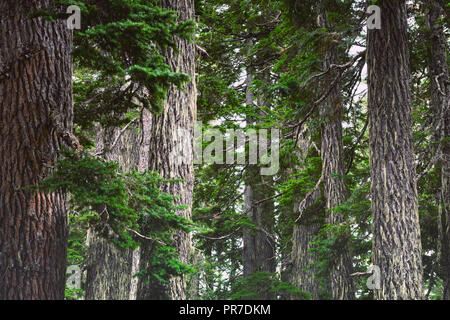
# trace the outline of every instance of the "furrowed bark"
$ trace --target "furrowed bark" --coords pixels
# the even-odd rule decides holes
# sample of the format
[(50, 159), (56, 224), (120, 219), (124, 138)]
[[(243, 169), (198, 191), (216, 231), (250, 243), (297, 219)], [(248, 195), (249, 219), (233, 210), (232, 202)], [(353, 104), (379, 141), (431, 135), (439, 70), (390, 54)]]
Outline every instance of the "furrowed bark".
[[(316, 269), (315, 265), (317, 261), (315, 253), (310, 251), (315, 248), (312, 243), (319, 230), (320, 225), (314, 222), (310, 222), (300, 221), (299, 225), (294, 225), (292, 242), (293, 244), (291, 258), (292, 263), (291, 276), (291, 283), (299, 289), (305, 292), (310, 293), (313, 300), (319, 300), (319, 282), (315, 274)], [(298, 213), (298, 206), (294, 206), (294, 211)]]
[[(316, 267), (317, 259), (316, 255), (312, 250), (316, 247), (311, 243), (317, 235), (320, 227), (317, 217), (312, 213), (313, 216), (304, 214), (306, 210), (312, 206), (316, 200), (320, 198), (320, 191), (316, 190), (311, 196), (304, 200), (305, 202), (300, 210), (300, 203), (298, 199), (293, 207), (295, 213), (302, 216), (293, 228), (291, 259), (290, 283), (302, 291), (310, 293), (313, 300), (318, 300), (320, 288), (316, 275)], [(305, 137), (305, 132), (301, 132), (297, 144), (300, 149), (298, 155), (300, 164), (305, 161), (311, 143), (307, 137)]]
[(72, 35), (64, 21), (50, 22), (40, 18), (28, 19), (27, 15), (33, 10), (51, 6), (53, 1), (18, 1), (0, 1), (0, 217), (0, 300), (7, 299), (33, 300), (42, 299), (64, 299), (68, 227), (66, 211), (66, 197), (60, 192), (47, 193), (40, 191), (31, 191), (25, 187), (39, 184), (48, 174), (57, 157), (57, 153), (63, 145), (63, 139), (56, 128), (62, 128), (70, 132), (72, 128), (72, 60), (70, 55), (72, 48)]
[(380, 267), (381, 275), (381, 288), (373, 293), (376, 299), (423, 299), (421, 246), (414, 158), (414, 149), (412, 135), (411, 101), (409, 61), (407, 34), (407, 17), (405, 1), (395, 1), (381, 0), (376, 3), (381, 9), (381, 29), (368, 30), (367, 47), (368, 81), (370, 136), (370, 146), (371, 186), (373, 222), (373, 264)]
[[(322, 174), (324, 181), (324, 189), (326, 202), (327, 218), (327, 223), (338, 226), (345, 222), (344, 216), (335, 211), (335, 207), (342, 205), (345, 201), (347, 197), (347, 190), (343, 176), (345, 172), (343, 154), (342, 117), (342, 107), (340, 99), (339, 87), (337, 84), (331, 91), (327, 99), (320, 107), (320, 115), (323, 122), (321, 144)], [(354, 299), (354, 290), (351, 276), (352, 272), (352, 263), (346, 240), (350, 238), (346, 232), (342, 234), (330, 234), (330, 237), (337, 237), (337, 241), (341, 244), (336, 248), (333, 258), (330, 274), (330, 283), (333, 299), (338, 300), (349, 300)], [(337, 47), (333, 44), (328, 44), (328, 47), (324, 53), (323, 64), (324, 71), (329, 70), (332, 64), (339, 64)], [(319, 19), (322, 28), (328, 26), (326, 13), (322, 13), (322, 17)], [(330, 72), (326, 83), (332, 83), (336, 74)]]
[(86, 277), (85, 296), (85, 300), (128, 300), (130, 291), (132, 252), (129, 250), (117, 248), (111, 242), (96, 235), (93, 230), (89, 230), (88, 239), (88, 244), (89, 248), (86, 269), (87, 273)]

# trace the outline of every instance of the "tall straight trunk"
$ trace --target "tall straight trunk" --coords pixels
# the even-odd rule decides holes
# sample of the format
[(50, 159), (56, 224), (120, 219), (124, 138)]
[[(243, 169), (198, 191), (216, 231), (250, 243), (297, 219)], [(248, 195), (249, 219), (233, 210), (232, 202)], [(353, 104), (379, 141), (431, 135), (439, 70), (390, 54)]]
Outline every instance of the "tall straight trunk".
[(72, 35), (63, 20), (53, 23), (40, 18), (30, 19), (26, 17), (32, 10), (52, 5), (52, 1), (0, 1), (0, 299), (64, 299), (68, 226), (66, 212), (66, 197), (60, 192), (47, 193), (40, 191), (31, 191), (25, 187), (38, 184), (49, 174), (50, 168), (55, 162), (57, 154), (63, 143), (63, 131), (70, 132), (72, 128), (72, 60), (70, 55), (72, 47)]
[(412, 134), (411, 99), (406, 6), (405, 1), (380, 0), (376, 3), (381, 9), (381, 29), (368, 30), (367, 48), (368, 80), (368, 102), (370, 129), (370, 147), (371, 187), (373, 222), (373, 264), (380, 268), (381, 288), (373, 293), (376, 299), (423, 299), (421, 244), (414, 158), (414, 150)]
[(450, 136), (450, 112), (449, 79), (447, 60), (447, 41), (442, 24), (439, 20), (444, 17), (444, 11), (440, 1), (433, 0), (428, 3), (429, 10), (428, 17), (431, 32), (430, 35), (431, 51), (430, 72), (431, 100), (434, 119), (434, 128), (436, 128), (434, 139), (436, 143), (441, 143), (441, 149), (437, 149), (441, 157), (439, 163), (442, 186), (436, 197), (439, 208), (439, 224), (441, 248), (440, 257), (441, 255), (441, 276), (443, 280), (443, 297), (446, 301), (450, 299), (450, 143), (445, 138)]
[[(200, 270), (196, 273), (189, 276), (189, 279), (187, 279), (188, 284), (187, 287), (187, 294), (186, 296), (187, 300), (200, 300), (201, 298), (201, 291), (200, 293), (201, 285), (201, 281), (202, 271)], [(193, 251), (195, 252), (191, 252), (190, 257), (190, 264), (194, 266), (199, 267), (201, 268), (201, 264), (204, 260), (203, 254), (200, 252)]]
[(246, 229), (243, 236), (243, 271), (244, 277), (250, 276), (256, 272), (275, 272), (276, 266), (275, 242), (273, 238), (273, 227), (275, 222), (273, 216), (274, 206), (272, 201), (266, 201), (258, 204), (254, 204), (269, 197), (265, 190), (269, 181), (260, 175), (258, 166), (250, 166), (247, 170), (247, 174), (252, 177), (246, 186), (244, 195), (245, 201), (245, 210), (251, 222), (255, 224), (258, 230)]
[[(343, 216), (335, 211), (335, 207), (342, 205), (345, 201), (347, 197), (347, 190), (343, 177), (344, 173), (343, 146), (342, 119), (342, 107), (338, 84), (331, 91), (327, 99), (320, 107), (320, 115), (323, 122), (322, 128), (321, 141), (322, 174), (324, 181), (324, 188), (326, 203), (326, 211), (327, 223), (337, 226), (345, 222)], [(352, 263), (346, 240), (350, 237), (345, 233), (343, 234), (330, 234), (330, 237), (337, 237), (337, 241), (341, 243), (334, 254), (330, 272), (330, 282), (332, 298), (338, 300), (347, 300), (354, 299), (354, 292), (351, 275)], [(324, 71), (329, 70), (332, 64), (339, 64), (338, 53), (337, 48), (333, 45), (328, 45), (329, 47), (324, 51), (323, 66)], [(327, 15), (325, 11), (319, 20), (322, 27), (327, 27)], [(330, 73), (328, 76), (329, 80), (327, 84), (332, 83), (336, 74)]]
[[(141, 116), (141, 131), (142, 133), (139, 148), (139, 155), (138, 170), (142, 172), (148, 169), (149, 160), (150, 154), (151, 132), (152, 116), (150, 111), (143, 108)], [(139, 280), (136, 274), (140, 271), (141, 259), (141, 247), (138, 247), (133, 251), (131, 259), (131, 273), (132, 277), (130, 285), (129, 300), (136, 300), (137, 296)]]
[[(130, 287), (132, 279), (132, 268), (133, 254), (132, 250), (120, 248), (109, 240), (103, 238), (96, 235), (94, 230), (90, 229), (88, 236), (88, 254), (86, 266), (86, 273), (85, 298), (88, 300), (128, 300), (130, 297)], [(141, 138), (135, 126), (130, 126), (124, 129), (116, 128), (99, 129), (96, 145), (98, 152), (102, 152), (104, 160), (118, 162), (122, 171), (127, 172), (133, 169), (137, 169), (140, 155), (140, 147), (139, 142)]]
[[(246, 170), (246, 185), (244, 195), (245, 211), (250, 220), (258, 229), (256, 230), (248, 228), (244, 229), (243, 236), (243, 273), (244, 277), (248, 277), (257, 272), (266, 272), (273, 273), (276, 269), (276, 262), (275, 243), (272, 233), (275, 222), (274, 217), (274, 206), (272, 200), (259, 202), (270, 197), (274, 193), (271, 191), (272, 177), (268, 176), (261, 176), (260, 169), (256, 164), (249, 164)], [(247, 74), (246, 85), (246, 105), (253, 105), (254, 99), (250, 86), (253, 80), (253, 76), (250, 69)], [(269, 299), (273, 298), (272, 294), (267, 294), (263, 299)], [(247, 44), (252, 45), (251, 40)]]
[[(248, 277), (257, 272), (263, 272), (274, 273), (276, 270), (276, 259), (275, 242), (273, 236), (273, 227), (275, 223), (273, 214), (274, 210), (273, 201), (267, 201), (257, 204), (257, 203), (271, 196), (267, 193), (268, 186), (271, 182), (269, 177), (265, 177), (260, 174), (259, 169), (256, 165), (250, 165), (247, 169), (246, 173), (249, 177), (245, 189), (244, 197), (245, 201), (245, 211), (251, 221), (257, 228), (257, 230), (245, 228), (243, 235), (243, 273), (244, 277)], [(270, 292), (261, 297), (263, 299), (273, 299), (274, 297)]]
[[(296, 201), (293, 207), (294, 212), (302, 216), (298, 223), (294, 225), (293, 229), (290, 274), (290, 281), (294, 286), (303, 291), (311, 294), (312, 300), (318, 300), (320, 291), (319, 281), (316, 276), (316, 270), (317, 256), (313, 250), (315, 247), (313, 241), (318, 234), (320, 227), (317, 216), (313, 216), (304, 214), (307, 209), (311, 207), (320, 196), (320, 190), (315, 190), (308, 199), (304, 199), (305, 203), (300, 206), (299, 199), (294, 200)], [(306, 159), (311, 143), (305, 136), (306, 128), (300, 133), (297, 145), (300, 150), (297, 155), (299, 159), (299, 163), (303, 163)], [(299, 167), (298, 169), (303, 169)]]
[[(179, 210), (177, 214), (190, 219), (193, 193), (194, 175), (193, 161), (194, 139), (194, 126), (196, 119), (196, 98), (197, 94), (195, 80), (195, 45), (188, 41), (177, 38), (175, 40), (178, 51), (169, 48), (165, 53), (166, 61), (173, 71), (185, 73), (191, 77), (191, 81), (182, 89), (172, 87), (169, 91), (162, 114), (153, 116), (151, 122), (149, 165), (149, 170), (158, 172), (163, 177), (169, 179), (181, 179), (182, 181), (169, 183), (164, 186), (162, 191), (175, 196), (175, 204), (188, 206), (183, 210)], [(173, 277), (168, 286), (160, 286), (154, 282), (149, 284), (144, 281), (139, 281), (137, 291), (137, 299), (169, 299), (180, 300), (185, 299), (186, 284), (184, 277)], [(177, 11), (179, 14), (178, 21), (195, 19), (194, 0), (161, 0), (160, 5), (165, 8)], [(189, 253), (191, 249), (191, 242), (190, 235), (178, 230), (174, 238), (179, 257), (183, 263), (188, 263)], [(151, 245), (142, 245), (141, 250), (140, 270), (148, 269), (151, 257)]]
[[(311, 294), (311, 298), (318, 301), (320, 288), (316, 275), (316, 264), (317, 260), (316, 255), (312, 250), (315, 248), (312, 242), (318, 234), (319, 228), (319, 224), (312, 222), (308, 222), (300, 221), (300, 224), (294, 226), (292, 240), (293, 244), (291, 257), (292, 267), (290, 277), (290, 281), (294, 286), (300, 290)], [(294, 206), (294, 211), (298, 213), (298, 206)]]

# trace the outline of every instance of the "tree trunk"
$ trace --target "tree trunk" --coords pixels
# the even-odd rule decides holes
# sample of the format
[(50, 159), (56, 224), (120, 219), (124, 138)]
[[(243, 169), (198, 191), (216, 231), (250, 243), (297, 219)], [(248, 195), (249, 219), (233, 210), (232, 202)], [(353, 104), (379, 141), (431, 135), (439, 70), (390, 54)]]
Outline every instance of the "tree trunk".
[[(243, 234), (243, 255), (242, 259), (243, 263), (243, 276), (248, 277), (257, 271), (256, 260), (257, 250), (255, 244), (254, 235), (252, 235), (252, 230), (249, 228), (245, 228)], [(253, 194), (250, 186), (246, 186), (244, 193), (244, 209), (247, 215), (252, 222), (253, 220), (253, 212), (252, 208)]]
[[(187, 297), (186, 295), (187, 300), (201, 300), (201, 291), (200, 293), (201, 285), (201, 278), (203, 271), (198, 269), (198, 272), (189, 276), (187, 280), (188, 283), (187, 288)], [(193, 251), (190, 255), (190, 265), (194, 266), (200, 269), (204, 260), (204, 257), (201, 251)]]
[(31, 191), (24, 188), (38, 183), (48, 175), (63, 141), (60, 130), (72, 131), (72, 61), (71, 57), (72, 41), (71, 31), (67, 29), (65, 21), (51, 22), (45, 21), (41, 18), (26, 18), (31, 10), (51, 5), (52, 1), (19, 1), (0, 1), (0, 217), (0, 299), (64, 299), (68, 226), (66, 212), (66, 198), (61, 192), (45, 193), (41, 191)]
[[(302, 217), (293, 228), (292, 244), (291, 259), (290, 282), (300, 290), (311, 294), (313, 300), (318, 300), (320, 291), (319, 282), (316, 276), (316, 271), (317, 255), (312, 251), (315, 247), (312, 243), (320, 228), (320, 224), (317, 216), (313, 213), (306, 217), (305, 211), (314, 204), (316, 200), (320, 198), (320, 191), (316, 190), (305, 201), (300, 211), (300, 199), (294, 200), (296, 202), (293, 207), (294, 212)], [(300, 133), (297, 145), (300, 150), (298, 153), (299, 163), (303, 163), (306, 159), (311, 143), (307, 137), (305, 137), (306, 129)], [(293, 169), (291, 173), (294, 174)]]
[(86, 269), (87, 272), (85, 290), (85, 300), (128, 300), (130, 292), (132, 252), (126, 249), (121, 249), (117, 247), (109, 241), (97, 236), (91, 228), (88, 235), (88, 255)]
[(275, 273), (276, 265), (275, 242), (272, 234), (275, 221), (273, 217), (274, 206), (272, 201), (267, 201), (255, 205), (255, 203), (269, 197), (263, 190), (267, 188), (265, 179), (259, 174), (259, 168), (255, 166), (249, 166), (247, 174), (260, 179), (251, 181), (246, 187), (245, 192), (245, 210), (250, 219), (258, 228), (258, 230), (246, 229), (243, 236), (244, 245), (243, 252), (243, 268), (244, 277), (250, 276), (257, 271)]
[[(316, 257), (315, 253), (311, 252), (314, 247), (312, 243), (319, 230), (319, 225), (315, 223), (308, 223), (300, 222), (300, 225), (294, 225), (292, 242), (293, 243), (291, 259), (292, 263), (291, 278), (291, 283), (300, 290), (311, 294), (311, 298), (314, 300), (319, 300), (319, 282), (316, 278), (315, 269)], [(295, 212), (298, 212), (298, 206), (295, 206)]]
[[(193, 163), (194, 137), (194, 125), (196, 118), (196, 98), (197, 94), (195, 80), (195, 45), (188, 41), (176, 38), (177, 51), (169, 48), (165, 53), (165, 58), (172, 71), (186, 73), (191, 77), (191, 81), (182, 89), (172, 87), (169, 91), (162, 114), (152, 116), (149, 163), (149, 170), (158, 172), (163, 177), (169, 179), (182, 179), (182, 181), (166, 184), (162, 191), (175, 196), (175, 204), (189, 206), (184, 210), (179, 210), (178, 214), (190, 219), (193, 193), (194, 173)], [(169, 299), (180, 300), (185, 299), (186, 281), (181, 277), (176, 277), (171, 280), (169, 285), (161, 287), (154, 283), (146, 284), (144, 280), (138, 282), (137, 299)], [(178, 21), (195, 19), (194, 6), (194, 0), (161, 0), (161, 6), (179, 12)], [(187, 264), (191, 248), (191, 240), (189, 235), (179, 230), (175, 237), (176, 246), (182, 262)], [(141, 247), (141, 257), (140, 270), (148, 269), (151, 249), (148, 244)]]
[[(324, 188), (326, 203), (326, 210), (327, 224), (338, 226), (345, 222), (342, 215), (336, 212), (334, 208), (343, 204), (347, 197), (347, 190), (343, 177), (345, 170), (344, 168), (342, 126), (342, 107), (340, 99), (339, 87), (337, 84), (331, 91), (327, 99), (320, 107), (320, 117), (323, 122), (321, 144), (322, 174), (324, 181)], [(346, 232), (342, 234), (329, 234), (340, 244), (335, 248), (330, 275), (330, 282), (332, 297), (336, 300), (349, 300), (354, 299), (354, 292), (351, 275), (352, 263), (348, 248), (346, 239), (350, 238)], [(324, 54), (323, 65), (324, 71), (329, 70), (332, 64), (339, 64), (337, 48), (333, 45), (329, 45)], [(326, 13), (323, 13), (320, 22), (322, 27), (327, 27), (327, 22)], [(328, 80), (324, 85), (332, 83), (337, 74), (329, 73)]]
[(439, 224), (441, 247), (441, 268), (440, 273), (443, 280), (443, 299), (450, 300), (450, 143), (445, 138), (450, 136), (449, 77), (447, 63), (447, 41), (443, 27), (439, 20), (444, 17), (444, 11), (439, 1), (433, 0), (429, 2), (429, 10), (428, 17), (431, 31), (430, 36), (431, 50), (430, 73), (431, 101), (434, 118), (433, 128), (437, 128), (434, 135), (434, 141), (440, 144), (441, 149), (437, 149), (440, 154), (441, 158), (437, 166), (440, 167), (440, 171), (442, 186), (436, 197), (439, 208)]
[[(275, 242), (272, 235), (275, 222), (274, 215), (274, 205), (272, 200), (264, 201), (261, 203), (258, 202), (273, 195), (272, 186), (272, 177), (268, 176), (261, 176), (260, 169), (256, 164), (249, 164), (246, 170), (246, 185), (244, 194), (245, 212), (253, 224), (259, 229), (255, 230), (249, 228), (245, 228), (243, 234), (243, 273), (244, 277), (248, 277), (257, 272), (265, 272), (274, 273), (276, 270), (276, 261)], [(246, 105), (253, 105), (254, 101), (253, 93), (250, 89), (253, 78), (252, 71), (249, 69), (246, 81)], [(273, 299), (273, 294), (268, 294), (262, 299)], [(249, 50), (252, 42), (248, 40)]]
[(374, 293), (375, 299), (423, 299), (421, 244), (414, 158), (414, 149), (412, 135), (411, 98), (407, 29), (407, 17), (405, 1), (395, 1), (381, 0), (376, 3), (381, 9), (381, 29), (368, 30), (368, 51), (367, 55), (368, 71), (368, 82), (370, 134), (370, 146), (371, 186), (373, 221), (373, 263), (381, 269), (381, 288)]
[[(108, 240), (96, 235), (94, 230), (90, 229), (88, 236), (88, 255), (86, 267), (87, 272), (85, 290), (85, 298), (88, 300), (128, 300), (130, 297), (130, 287), (132, 279), (132, 270), (133, 252), (129, 249), (120, 248)], [(140, 156), (140, 147), (139, 142), (141, 139), (135, 126), (131, 126), (124, 129), (116, 128), (99, 129), (96, 146), (97, 151), (103, 153), (103, 158), (108, 161), (113, 161), (118, 162), (122, 171), (127, 172), (133, 169), (137, 169)]]

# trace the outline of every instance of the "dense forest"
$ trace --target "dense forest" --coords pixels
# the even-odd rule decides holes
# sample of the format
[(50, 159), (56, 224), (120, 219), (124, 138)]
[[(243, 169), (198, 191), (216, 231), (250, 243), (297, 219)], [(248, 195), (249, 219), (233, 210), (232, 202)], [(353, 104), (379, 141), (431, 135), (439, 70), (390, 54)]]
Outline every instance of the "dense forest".
[(448, 48), (450, 2), (443, 0), (0, 0), (0, 300), (450, 300), (450, 92)]

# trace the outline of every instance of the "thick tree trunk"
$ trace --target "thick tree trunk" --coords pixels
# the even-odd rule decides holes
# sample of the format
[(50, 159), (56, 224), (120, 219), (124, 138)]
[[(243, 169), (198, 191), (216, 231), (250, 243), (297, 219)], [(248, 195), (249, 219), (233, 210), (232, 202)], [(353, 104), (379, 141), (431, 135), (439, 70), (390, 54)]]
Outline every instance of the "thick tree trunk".
[(381, 29), (368, 30), (368, 48), (367, 59), (369, 76), (368, 80), (370, 135), (370, 146), (371, 184), (373, 222), (373, 264), (381, 268), (381, 289), (375, 291), (374, 296), (378, 299), (423, 299), (421, 245), (416, 184), (412, 130), (410, 79), (407, 33), (407, 17), (405, 1), (380, 0), (376, 3), (381, 9)]
[[(337, 226), (345, 221), (342, 215), (336, 212), (334, 208), (343, 204), (347, 197), (347, 190), (343, 177), (344, 171), (342, 120), (342, 107), (339, 94), (339, 86), (337, 85), (331, 91), (327, 99), (320, 107), (320, 115), (323, 122), (321, 144), (322, 174), (324, 181), (324, 188), (326, 203), (327, 224), (336, 225)], [(352, 263), (348, 248), (346, 239), (350, 238), (348, 234), (330, 234), (330, 237), (337, 237), (337, 241), (342, 245), (337, 246), (333, 259), (330, 274), (330, 283), (333, 299), (340, 300), (349, 300), (354, 299), (354, 292), (351, 275)], [(337, 48), (331, 44), (324, 54), (323, 66), (324, 71), (329, 70), (332, 64), (339, 64)], [(327, 26), (326, 13), (323, 13), (320, 20), (323, 28)], [(336, 75), (331, 72), (328, 76), (329, 80), (324, 85), (332, 83)]]
[[(173, 71), (186, 73), (191, 77), (191, 81), (185, 85), (184, 89), (171, 88), (164, 104), (164, 109), (161, 115), (152, 116), (149, 164), (149, 170), (158, 172), (163, 177), (169, 179), (182, 179), (182, 181), (166, 184), (162, 191), (172, 195), (176, 196), (175, 204), (189, 206), (184, 210), (179, 210), (178, 214), (190, 219), (193, 192), (194, 174), (193, 162), (194, 138), (194, 125), (196, 118), (196, 98), (197, 94), (195, 80), (195, 47), (193, 43), (177, 38), (176, 41), (178, 52), (169, 48), (165, 54), (166, 61)], [(144, 280), (138, 282), (137, 299), (167, 299), (182, 300), (186, 297), (185, 279), (178, 277), (172, 279), (169, 285), (160, 287), (155, 283), (146, 284)], [(161, 0), (161, 6), (179, 12), (179, 21), (195, 19), (193, 0)], [(187, 263), (191, 245), (190, 235), (180, 231), (175, 236), (176, 246), (182, 262)], [(145, 245), (141, 249), (141, 257), (140, 270), (147, 269), (149, 265), (151, 248)]]
[[(112, 243), (108, 240), (100, 237), (91, 229), (88, 235), (88, 256), (86, 266), (86, 271), (85, 298), (88, 300), (128, 300), (130, 297), (130, 287), (132, 279), (132, 270), (133, 252), (128, 249), (122, 249)], [(122, 171), (127, 172), (133, 169), (137, 169), (140, 156), (140, 144), (141, 138), (135, 126), (131, 125), (125, 129), (117, 128), (99, 129), (97, 137), (97, 151), (102, 153), (105, 160), (118, 162)]]
[(436, 128), (434, 136), (435, 142), (440, 143), (442, 149), (438, 149), (441, 154), (441, 159), (439, 163), (442, 186), (437, 196), (439, 211), (439, 215), (441, 250), (441, 268), (440, 273), (443, 280), (443, 298), (450, 301), (450, 143), (445, 138), (450, 136), (450, 112), (449, 79), (447, 60), (447, 41), (442, 24), (438, 20), (444, 17), (444, 11), (440, 1), (433, 0), (428, 3), (429, 9), (428, 17), (431, 32), (430, 35), (431, 51), (430, 74), (431, 100), (434, 118), (434, 123), (433, 127)]
[[(292, 240), (293, 244), (291, 258), (292, 265), (291, 274), (291, 283), (300, 290), (311, 294), (311, 298), (314, 300), (319, 300), (319, 281), (318, 281), (315, 273), (316, 269), (315, 265), (317, 261), (316, 256), (311, 250), (314, 248), (312, 242), (317, 234), (319, 229), (319, 225), (315, 223), (306, 223), (301, 220), (299, 225), (295, 225), (293, 231), (293, 236)], [(298, 213), (298, 209), (294, 211)]]
[[(320, 289), (319, 282), (316, 275), (316, 269), (317, 257), (313, 250), (315, 247), (312, 242), (317, 235), (320, 228), (319, 220), (316, 214), (308, 215), (304, 212), (314, 204), (316, 200), (320, 198), (320, 191), (318, 189), (305, 199), (300, 208), (299, 198), (296, 202), (293, 207), (294, 212), (302, 216), (298, 223), (294, 225), (293, 230), (291, 255), (290, 260), (291, 264), (290, 269), (290, 282), (299, 289), (305, 292), (310, 293), (313, 300), (318, 300)], [(299, 163), (303, 163), (307, 157), (308, 151), (311, 146), (311, 142), (305, 135), (307, 129), (300, 133), (297, 145), (300, 150), (298, 153)], [(295, 173), (292, 170), (291, 174)]]
[(96, 236), (95, 232), (91, 228), (88, 235), (88, 242), (89, 248), (86, 268), (87, 274), (85, 288), (85, 300), (128, 300), (130, 292), (132, 253), (130, 250), (122, 249), (118, 248), (109, 241), (100, 237)]
[(65, 286), (66, 254), (68, 231), (65, 196), (59, 192), (48, 193), (28, 190), (24, 188), (38, 183), (49, 174), (49, 169), (54, 163), (63, 141), (60, 130), (70, 131), (72, 127), (72, 60), (70, 55), (72, 47), (72, 36), (64, 21), (52, 23), (39, 18), (29, 19), (27, 17), (31, 10), (51, 5), (52, 1), (19, 1), (0, 1), (0, 217), (0, 299), (63, 299)]

